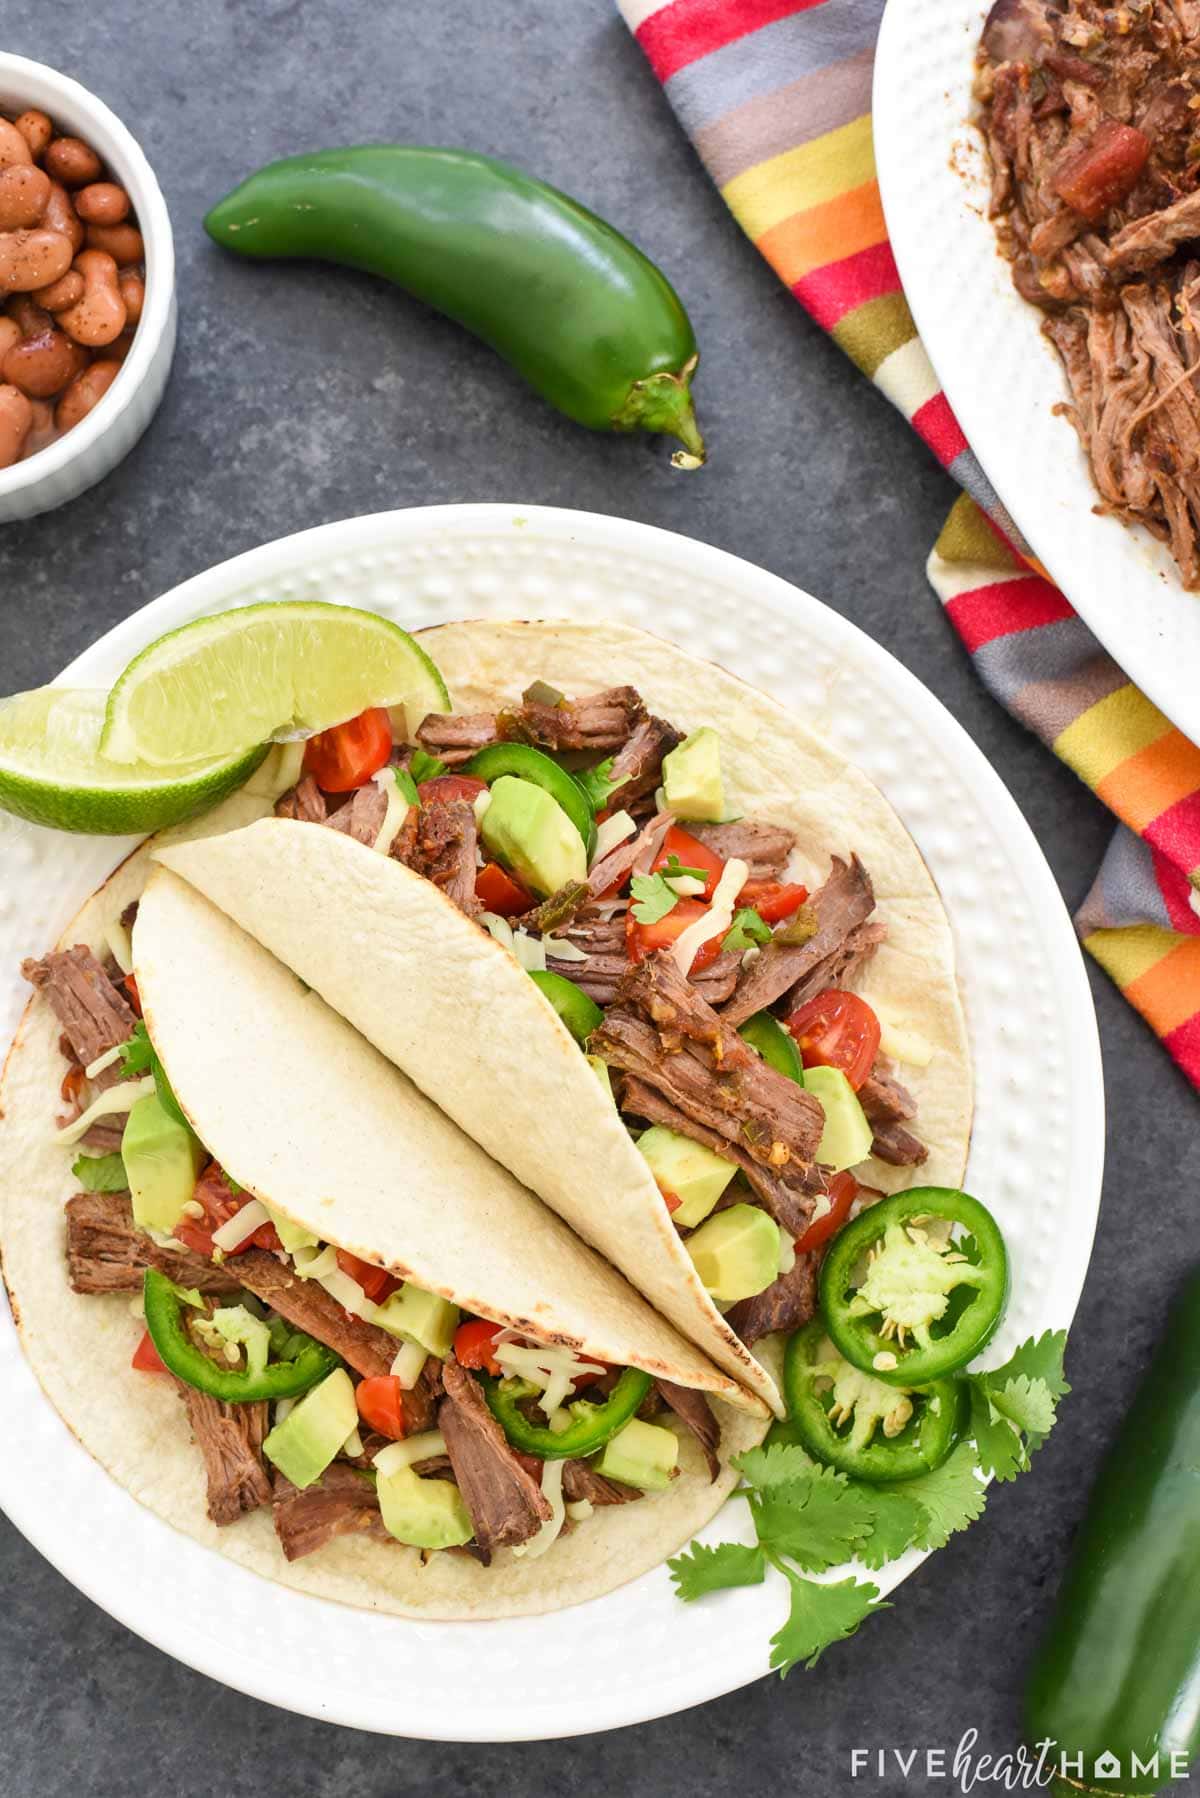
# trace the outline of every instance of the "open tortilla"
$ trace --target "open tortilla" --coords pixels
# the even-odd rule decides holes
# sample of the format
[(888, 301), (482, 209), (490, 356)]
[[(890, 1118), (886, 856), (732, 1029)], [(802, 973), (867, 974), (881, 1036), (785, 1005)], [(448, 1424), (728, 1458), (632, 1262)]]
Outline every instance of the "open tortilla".
[[(646, 1164), (568, 1031), (513, 957), (427, 881), (343, 834), (273, 817), (236, 833), (163, 848), (158, 857), (291, 968), (427, 1094), (458, 1125), (615, 1265), (712, 1361), (782, 1411), (776, 1380), (731, 1329), (703, 1287)], [(928, 1153), (920, 1182), (957, 1186), (965, 1170), (972, 1109), (971, 1066), (949, 922), (921, 853), (878, 788), (776, 702), (722, 670), (637, 629), (605, 624), (475, 622), (425, 631), (421, 641), (441, 667), (457, 710), (474, 713), (513, 704), (535, 677), (571, 694), (630, 682), (653, 710), (688, 731), (707, 725), (719, 731), (729, 807), (794, 830), (810, 886), (820, 885), (832, 855), (860, 854), (870, 873), (887, 940), (854, 981), (881, 1016), (920, 1042), (925, 1064), (904, 1067)], [(855, 1171), (864, 1184), (887, 1191), (913, 1184), (912, 1171), (871, 1160)]]
[[(54, 1140), (62, 1059), (58, 1024), (43, 998), (30, 1001), (0, 1082), (0, 1256), (21, 1343), (42, 1386), (73, 1433), (122, 1485), (176, 1528), (264, 1575), (309, 1593), (400, 1615), (455, 1619), (535, 1614), (598, 1596), (659, 1564), (713, 1517), (738, 1479), (729, 1458), (762, 1438), (768, 1420), (763, 1407), (712, 1366), (609, 1267), (293, 975), (183, 881), (152, 866), (152, 842), (138, 850), (85, 906), (61, 940), (104, 954), (106, 929), (141, 894), (135, 933), (138, 977), (147, 1023), (178, 1097), (206, 1146), (248, 1189), (336, 1244), (362, 1253), (493, 1320), (519, 1325), (613, 1364), (642, 1366), (712, 1395), (722, 1430), (722, 1469), (711, 1485), (691, 1437), (680, 1437), (680, 1476), (665, 1493), (594, 1513), (533, 1560), (501, 1549), (488, 1569), (463, 1554), (421, 1552), (366, 1536), (344, 1537), (289, 1565), (264, 1508), (220, 1529), (206, 1516), (202, 1465), (172, 1381), (132, 1372), (129, 1360), (144, 1327), (127, 1294), (77, 1295), (67, 1283), (63, 1217), (75, 1151)], [(271, 808), (269, 787), (244, 791), (188, 830), (232, 828)]]

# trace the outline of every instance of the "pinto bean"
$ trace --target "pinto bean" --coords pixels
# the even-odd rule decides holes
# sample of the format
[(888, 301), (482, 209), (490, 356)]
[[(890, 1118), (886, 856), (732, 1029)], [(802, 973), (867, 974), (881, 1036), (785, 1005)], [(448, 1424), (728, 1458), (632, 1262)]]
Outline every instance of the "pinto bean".
[(31, 399), (32, 420), (21, 455), (21, 461), (26, 460), (53, 441), (58, 434), (55, 422), (54, 407), (45, 400)]
[(88, 364), (88, 352), (52, 324), (37, 334), (25, 337), (7, 351), (0, 366), (0, 378), (17, 387), (30, 398), (48, 399), (60, 393)]
[(34, 161), (39, 161), (53, 137), (53, 125), (48, 115), (36, 109), (29, 109), (14, 121), (15, 127), (25, 140)]
[(46, 286), (58, 280), (70, 268), (72, 252), (70, 242), (62, 233), (43, 227), (31, 228), (0, 232), (0, 292), (26, 292)]
[(34, 292), (29, 296), (33, 302), (48, 312), (56, 313), (78, 302), (84, 296), (85, 284), (83, 276), (72, 268), (56, 282)]
[(111, 359), (100, 359), (90, 363), (73, 381), (60, 398), (56, 407), (55, 422), (60, 432), (68, 431), (86, 417), (108, 390), (121, 370), (121, 363)]
[(60, 183), (52, 182), (50, 194), (42, 221), (43, 227), (58, 231), (69, 238), (74, 256), (83, 246), (85, 229), (75, 210), (67, 190)]
[(23, 164), (27, 165), (32, 163), (33, 159), (30, 148), (24, 137), (17, 127), (4, 118), (0, 116), (0, 168)]
[(118, 288), (117, 265), (111, 256), (102, 251), (87, 248), (76, 258), (74, 269), (84, 277), (85, 291), (82, 299), (58, 315), (60, 326), (77, 342), (93, 348), (112, 343), (126, 324), (126, 309)]
[(86, 241), (88, 248), (100, 250), (112, 256), (119, 267), (141, 262), (144, 258), (144, 245), (141, 233), (131, 224), (123, 223), (112, 226), (91, 224), (86, 227)]
[(0, 231), (33, 226), (42, 219), (49, 199), (51, 183), (44, 171), (30, 164), (13, 164), (0, 169)]
[(130, 209), (129, 197), (124, 188), (112, 182), (101, 181), (89, 184), (77, 192), (74, 199), (75, 209), (79, 217), (87, 224), (114, 226), (123, 222), (128, 216)]
[(33, 421), (33, 412), (30, 400), (14, 386), (0, 385), (0, 468), (10, 467), (19, 460)]
[(19, 325), (15, 319), (0, 312), (0, 362), (14, 344), (20, 342), (23, 334)]
[(135, 326), (140, 320), (144, 306), (145, 290), (145, 280), (139, 268), (125, 268), (118, 271), (118, 289), (126, 307), (127, 325)]
[(102, 172), (102, 165), (95, 151), (80, 138), (61, 135), (49, 144), (44, 157), (44, 167), (51, 176), (70, 189), (82, 187), (99, 179)]

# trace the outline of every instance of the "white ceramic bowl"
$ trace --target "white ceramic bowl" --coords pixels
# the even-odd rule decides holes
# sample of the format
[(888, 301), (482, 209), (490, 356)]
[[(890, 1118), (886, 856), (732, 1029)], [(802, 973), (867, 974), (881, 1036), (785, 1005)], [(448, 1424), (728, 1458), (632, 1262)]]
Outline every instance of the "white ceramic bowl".
[(0, 471), (0, 523), (30, 517), (61, 505), (100, 481), (123, 459), (146, 428), (161, 400), (175, 349), (176, 319), (173, 237), (165, 199), (146, 158), (130, 131), (103, 102), (74, 80), (36, 61), (0, 52), (0, 114), (14, 116), (31, 107), (47, 112), (59, 132), (79, 136), (99, 153), (113, 177), (128, 191), (145, 244), (146, 295), (143, 313), (121, 373), (93, 411), (71, 431), (26, 460)]

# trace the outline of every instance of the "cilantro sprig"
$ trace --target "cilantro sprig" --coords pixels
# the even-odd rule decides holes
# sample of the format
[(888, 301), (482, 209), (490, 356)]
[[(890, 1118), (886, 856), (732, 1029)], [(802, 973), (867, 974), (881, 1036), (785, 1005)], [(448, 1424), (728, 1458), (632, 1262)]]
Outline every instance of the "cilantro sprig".
[(672, 911), (679, 901), (679, 896), (667, 884), (662, 874), (634, 874), (631, 881), (631, 890), (634, 902), (631, 907), (631, 913), (635, 920), (644, 925), (651, 925), (658, 922)]
[(774, 1425), (764, 1445), (734, 1457), (757, 1540), (752, 1544), (730, 1542), (711, 1547), (697, 1543), (667, 1563), (679, 1598), (689, 1602), (721, 1589), (761, 1583), (770, 1565), (786, 1578), (790, 1593), (789, 1618), (771, 1639), (770, 1666), (784, 1676), (797, 1664), (812, 1668), (829, 1646), (852, 1635), (866, 1618), (885, 1607), (874, 1584), (852, 1576), (837, 1582), (812, 1578), (855, 1558), (867, 1570), (878, 1571), (909, 1549), (936, 1550), (982, 1515), (986, 1500), (985, 1476), (1009, 1479), (1024, 1470), (1053, 1425), (1058, 1400), (1070, 1390), (1061, 1371), (1066, 1333), (1060, 1330), (1023, 1343), (1002, 1368), (962, 1376), (969, 1390), (972, 1439), (961, 1442), (939, 1468), (916, 1479), (877, 1485), (850, 1478), (815, 1461), (792, 1436), (788, 1423)]
[(722, 951), (743, 951), (753, 946), (761, 946), (771, 941), (772, 931), (754, 907), (741, 907), (735, 911), (731, 927), (722, 942)]
[(432, 757), (419, 746), (412, 751), (408, 766), (412, 781), (417, 785), (441, 776), (447, 772), (447, 764), (439, 758)]

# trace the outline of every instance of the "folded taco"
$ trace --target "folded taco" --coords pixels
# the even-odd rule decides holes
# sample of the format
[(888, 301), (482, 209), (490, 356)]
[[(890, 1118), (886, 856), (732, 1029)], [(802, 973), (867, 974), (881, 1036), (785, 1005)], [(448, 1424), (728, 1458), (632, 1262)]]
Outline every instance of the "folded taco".
[[(654, 1311), (637, 1292), (290, 971), (179, 877), (155, 865), (145, 844), (83, 909), (57, 949), (24, 965), (35, 991), (7, 1060), (0, 1096), (0, 1253), (22, 1344), (43, 1387), (73, 1432), (121, 1483), (175, 1526), (262, 1573), (312, 1593), (403, 1614), (450, 1618), (534, 1614), (600, 1594), (664, 1560), (717, 1510), (737, 1479), (730, 1458), (762, 1437), (767, 1411)], [(263, 807), (244, 791), (203, 826), (239, 823)]]
[(920, 1183), (957, 1187), (965, 1168), (973, 1104), (970, 1061), (948, 918), (918, 848), (876, 787), (794, 714), (724, 671), (641, 631), (614, 625), (476, 622), (424, 632), (459, 709), (408, 722), (361, 760), (362, 728), (313, 740), (298, 783), (252, 827), (163, 849), (159, 858), (314, 989), (467, 1133), (625, 1275), (710, 1360), (780, 1411), (779, 1389), (757, 1345), (813, 1316), (815, 1274), (825, 1242), (864, 1198)]

